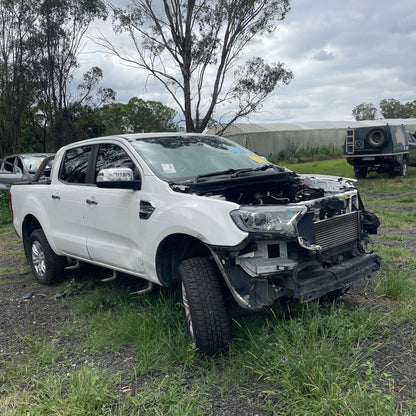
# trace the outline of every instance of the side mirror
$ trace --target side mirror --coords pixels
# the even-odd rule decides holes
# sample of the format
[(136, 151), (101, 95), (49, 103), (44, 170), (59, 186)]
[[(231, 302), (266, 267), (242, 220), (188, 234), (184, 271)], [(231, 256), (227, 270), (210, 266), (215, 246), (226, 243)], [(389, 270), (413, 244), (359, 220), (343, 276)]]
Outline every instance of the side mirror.
[(97, 176), (96, 183), (97, 187), (102, 188), (120, 189), (124, 189), (141, 190), (141, 180), (135, 180), (134, 175), (132, 169), (128, 168), (109, 168), (100, 170)]

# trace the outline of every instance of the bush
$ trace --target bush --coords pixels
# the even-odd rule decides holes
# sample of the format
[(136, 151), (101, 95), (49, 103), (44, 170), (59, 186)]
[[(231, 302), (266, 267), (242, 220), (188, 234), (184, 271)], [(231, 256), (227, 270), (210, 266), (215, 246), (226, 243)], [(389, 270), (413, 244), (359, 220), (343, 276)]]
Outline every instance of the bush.
[(343, 153), (342, 149), (334, 146), (335, 145), (324, 145), (310, 148), (309, 146), (305, 147), (300, 147), (297, 145), (289, 144), (287, 148), (281, 151), (276, 155), (269, 155), (268, 159), (273, 163), (280, 164), (286, 162), (291, 163), (320, 160), (340, 157)]
[(7, 189), (1, 189), (0, 192), (0, 225), (4, 225), (9, 224), (12, 222), (12, 217), (10, 208), (9, 203), (9, 190)]

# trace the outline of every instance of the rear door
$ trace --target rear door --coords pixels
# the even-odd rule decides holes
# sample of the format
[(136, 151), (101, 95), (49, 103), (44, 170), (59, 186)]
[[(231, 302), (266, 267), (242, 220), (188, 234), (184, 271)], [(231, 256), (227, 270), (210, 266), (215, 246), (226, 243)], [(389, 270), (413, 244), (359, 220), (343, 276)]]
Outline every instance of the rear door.
[(85, 197), (86, 189), (90, 186), (86, 182), (89, 163), (92, 153), (92, 146), (88, 145), (69, 149), (65, 153), (58, 176), (58, 183), (53, 182), (48, 188), (47, 204), (50, 217), (51, 231), (55, 243), (67, 256), (89, 259), (86, 243), (86, 234), (84, 222)]

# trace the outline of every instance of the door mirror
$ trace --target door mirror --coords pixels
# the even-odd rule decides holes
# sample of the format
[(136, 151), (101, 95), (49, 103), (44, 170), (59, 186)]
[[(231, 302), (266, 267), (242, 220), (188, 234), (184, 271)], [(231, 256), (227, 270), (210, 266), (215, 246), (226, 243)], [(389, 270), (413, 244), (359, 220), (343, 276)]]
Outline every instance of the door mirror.
[(129, 168), (109, 168), (100, 170), (97, 176), (96, 183), (97, 187), (101, 188), (124, 189), (141, 190), (141, 180), (135, 180), (133, 170)]

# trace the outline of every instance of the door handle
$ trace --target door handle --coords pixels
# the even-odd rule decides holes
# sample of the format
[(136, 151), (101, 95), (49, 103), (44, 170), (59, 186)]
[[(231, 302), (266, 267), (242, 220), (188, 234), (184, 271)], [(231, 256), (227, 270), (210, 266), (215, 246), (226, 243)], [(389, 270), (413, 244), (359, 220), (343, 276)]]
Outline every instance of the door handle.
[(89, 199), (86, 199), (86, 203), (90, 205), (96, 205), (99, 203), (95, 200)]
[(55, 200), (60, 200), (61, 199), (59, 195), (53, 194), (52, 193), (51, 198)]

